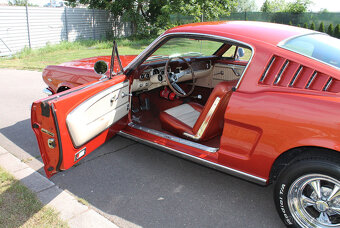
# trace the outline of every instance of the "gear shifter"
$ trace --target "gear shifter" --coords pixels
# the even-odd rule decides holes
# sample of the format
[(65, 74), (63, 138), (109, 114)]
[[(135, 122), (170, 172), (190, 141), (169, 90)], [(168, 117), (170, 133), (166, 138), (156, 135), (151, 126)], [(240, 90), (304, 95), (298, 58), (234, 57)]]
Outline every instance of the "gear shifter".
[(202, 99), (202, 95), (200, 94), (199, 94), (195, 96), (192, 96), (192, 98), (196, 99), (200, 99), (198, 100)]

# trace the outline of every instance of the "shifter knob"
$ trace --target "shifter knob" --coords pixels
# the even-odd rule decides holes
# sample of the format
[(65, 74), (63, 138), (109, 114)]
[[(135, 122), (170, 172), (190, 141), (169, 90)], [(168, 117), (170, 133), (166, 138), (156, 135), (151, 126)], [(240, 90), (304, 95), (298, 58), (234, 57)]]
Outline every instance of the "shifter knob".
[(192, 96), (192, 98), (197, 99), (202, 99), (202, 95), (200, 94), (199, 94), (195, 96)]

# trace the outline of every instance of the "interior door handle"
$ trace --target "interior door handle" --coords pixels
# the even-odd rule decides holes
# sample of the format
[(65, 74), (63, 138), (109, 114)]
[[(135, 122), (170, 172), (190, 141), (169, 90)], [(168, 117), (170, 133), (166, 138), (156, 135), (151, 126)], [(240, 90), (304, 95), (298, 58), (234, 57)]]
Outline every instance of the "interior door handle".
[(132, 96), (132, 93), (128, 93), (122, 92), (122, 95), (121, 95), (123, 99), (125, 96)]
[(116, 98), (116, 95), (114, 95), (110, 100), (111, 105), (114, 101), (118, 100)]
[(218, 74), (224, 75), (224, 71), (221, 70), (220, 72), (213, 74), (216, 75), (220, 75)]

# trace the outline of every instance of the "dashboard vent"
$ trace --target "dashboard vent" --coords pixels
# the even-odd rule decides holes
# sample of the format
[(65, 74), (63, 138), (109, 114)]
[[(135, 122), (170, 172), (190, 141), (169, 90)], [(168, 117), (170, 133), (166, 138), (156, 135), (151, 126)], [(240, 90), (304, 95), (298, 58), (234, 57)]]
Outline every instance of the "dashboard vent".
[(264, 85), (277, 87), (296, 88), (316, 91), (320, 91), (336, 93), (340, 93), (340, 81), (328, 75), (322, 73), (315, 70), (279, 56), (272, 56), (258, 82), (260, 85)]

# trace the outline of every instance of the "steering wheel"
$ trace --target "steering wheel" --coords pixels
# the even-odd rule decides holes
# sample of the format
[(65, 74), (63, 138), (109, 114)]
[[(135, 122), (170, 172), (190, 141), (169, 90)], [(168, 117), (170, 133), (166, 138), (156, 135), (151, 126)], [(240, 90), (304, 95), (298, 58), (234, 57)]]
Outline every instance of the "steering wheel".
[[(181, 57), (170, 57), (167, 61), (165, 67), (165, 77), (167, 84), (172, 91), (178, 96), (181, 97), (186, 97), (188, 96), (194, 91), (196, 79), (195, 81), (195, 75), (191, 65), (185, 58)], [(185, 62), (188, 67), (188, 69), (186, 70), (181, 71), (181, 72), (176, 74), (174, 73), (169, 73), (168, 70), (170, 63), (173, 59), (178, 59), (176, 58), (183, 60), (183, 62)], [(190, 73), (191, 72), (193, 81), (192, 86), (189, 92), (186, 93), (177, 83), (179, 79), (185, 75)]]

